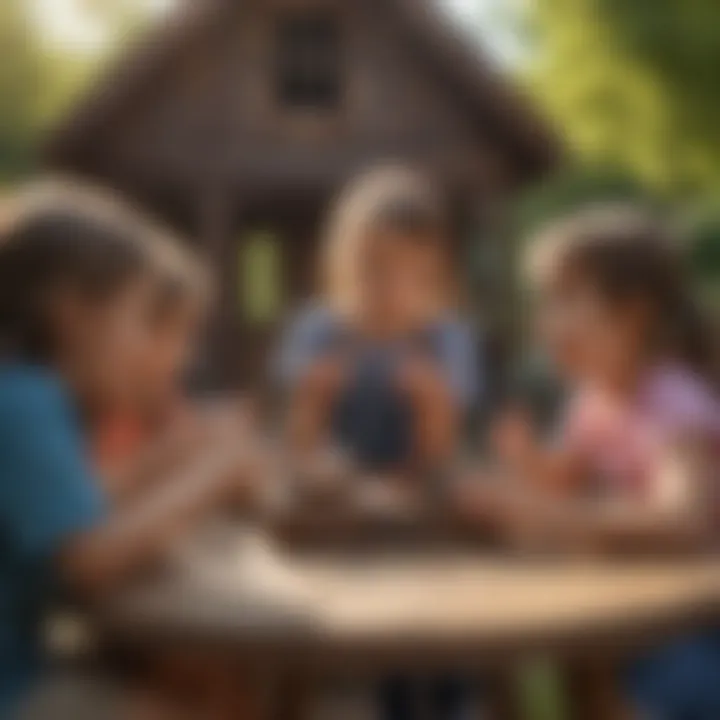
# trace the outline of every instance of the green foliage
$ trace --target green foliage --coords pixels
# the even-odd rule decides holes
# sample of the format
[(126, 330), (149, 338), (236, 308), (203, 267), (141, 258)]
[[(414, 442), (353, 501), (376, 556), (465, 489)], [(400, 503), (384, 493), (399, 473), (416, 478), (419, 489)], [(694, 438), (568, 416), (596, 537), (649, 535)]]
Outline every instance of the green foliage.
[(41, 48), (37, 45), (21, 0), (4, 0), (0, 5), (0, 101), (2, 109), (0, 116), (0, 184), (28, 171), (32, 167), (36, 146), (36, 139), (42, 106), (41, 98), (43, 89), (47, 87), (48, 78)]
[(716, 291), (720, 285), (720, 206), (715, 206), (697, 215), (690, 223), (688, 260), (691, 271), (701, 285), (714, 286)]
[(547, 660), (536, 660), (522, 668), (519, 679), (520, 693), (524, 716), (530, 720), (565, 720), (568, 716), (559, 669)]
[(542, 225), (589, 203), (610, 202), (635, 202), (648, 205), (654, 202), (652, 195), (637, 182), (627, 175), (615, 171), (596, 169), (570, 169), (559, 173), (538, 187), (533, 188), (520, 199), (515, 213), (516, 233), (522, 236), (529, 234)]
[(591, 163), (625, 169), (658, 189), (680, 197), (720, 189), (720, 98), (715, 89), (717, 69), (720, 65), (720, 4), (714, 0), (538, 0), (528, 4), (536, 44), (528, 77), (537, 97), (564, 131), (581, 158)]
[[(74, 52), (71, 47), (60, 47), (49, 44), (29, 11), (31, 5), (28, 0), (0, 0), (0, 125), (0, 187), (14, 182), (32, 173), (37, 166), (42, 141), (48, 129), (73, 102), (106, 54), (91, 55)], [(109, 29), (107, 53), (112, 51), (117, 41), (125, 37), (147, 8), (146, 0), (86, 0), (85, 10), (93, 15)]]

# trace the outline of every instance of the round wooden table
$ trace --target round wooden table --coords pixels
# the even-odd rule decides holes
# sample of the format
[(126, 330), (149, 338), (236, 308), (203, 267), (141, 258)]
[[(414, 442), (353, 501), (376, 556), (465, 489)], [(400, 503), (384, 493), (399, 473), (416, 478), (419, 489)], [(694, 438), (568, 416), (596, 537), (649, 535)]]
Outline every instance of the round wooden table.
[(614, 720), (617, 711), (611, 700), (616, 666), (641, 648), (657, 645), (677, 634), (720, 618), (720, 562), (710, 560), (609, 564), (599, 562), (502, 560), (445, 553), (414, 555), (346, 555), (288, 556), (287, 565), (303, 590), (286, 595), (253, 589), (229, 576), (221, 589), (207, 586), (192, 573), (173, 572), (116, 600), (101, 613), (103, 628), (122, 644), (146, 649), (176, 647), (228, 654), (247, 661), (269, 678), (301, 672), (306, 678), (352, 673), (420, 672), (452, 669), (472, 670), (519, 662), (535, 653), (551, 653), (575, 666), (586, 680), (572, 718)]

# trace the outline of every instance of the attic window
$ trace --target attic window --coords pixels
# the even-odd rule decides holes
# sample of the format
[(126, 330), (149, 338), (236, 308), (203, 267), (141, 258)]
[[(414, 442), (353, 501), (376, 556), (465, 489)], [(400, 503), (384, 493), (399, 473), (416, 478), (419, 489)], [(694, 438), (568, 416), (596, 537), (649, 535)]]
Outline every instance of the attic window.
[(333, 110), (339, 105), (341, 92), (340, 66), (341, 62), (340, 31), (337, 17), (331, 11), (294, 12), (281, 18), (278, 25), (277, 70), (277, 91), (280, 104), (285, 108), (320, 110)]

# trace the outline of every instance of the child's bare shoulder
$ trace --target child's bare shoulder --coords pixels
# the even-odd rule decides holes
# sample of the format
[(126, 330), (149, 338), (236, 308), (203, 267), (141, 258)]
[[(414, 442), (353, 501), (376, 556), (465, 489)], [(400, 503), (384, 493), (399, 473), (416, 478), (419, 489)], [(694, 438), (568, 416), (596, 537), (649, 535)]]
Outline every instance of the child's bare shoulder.
[(298, 338), (302, 338), (306, 341), (323, 341), (338, 333), (341, 325), (337, 315), (329, 308), (321, 303), (313, 302), (301, 307), (294, 314), (289, 323), (290, 332)]
[(708, 432), (720, 439), (720, 401), (711, 386), (696, 374), (689, 370), (677, 365), (666, 365), (656, 369), (649, 377), (644, 389), (642, 400), (644, 409), (658, 420), (679, 430)]

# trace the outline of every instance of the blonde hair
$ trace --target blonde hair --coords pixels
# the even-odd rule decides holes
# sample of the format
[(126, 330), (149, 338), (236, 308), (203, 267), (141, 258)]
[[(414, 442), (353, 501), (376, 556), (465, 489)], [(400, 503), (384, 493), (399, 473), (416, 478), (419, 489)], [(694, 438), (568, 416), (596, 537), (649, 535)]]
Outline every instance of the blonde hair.
[(355, 312), (359, 301), (359, 272), (363, 257), (377, 230), (397, 228), (441, 241), (447, 230), (446, 212), (440, 194), (425, 175), (409, 167), (394, 165), (375, 168), (358, 176), (341, 193), (330, 215), (325, 234), (321, 263), (323, 287), (326, 297), (336, 310), (346, 314)]

